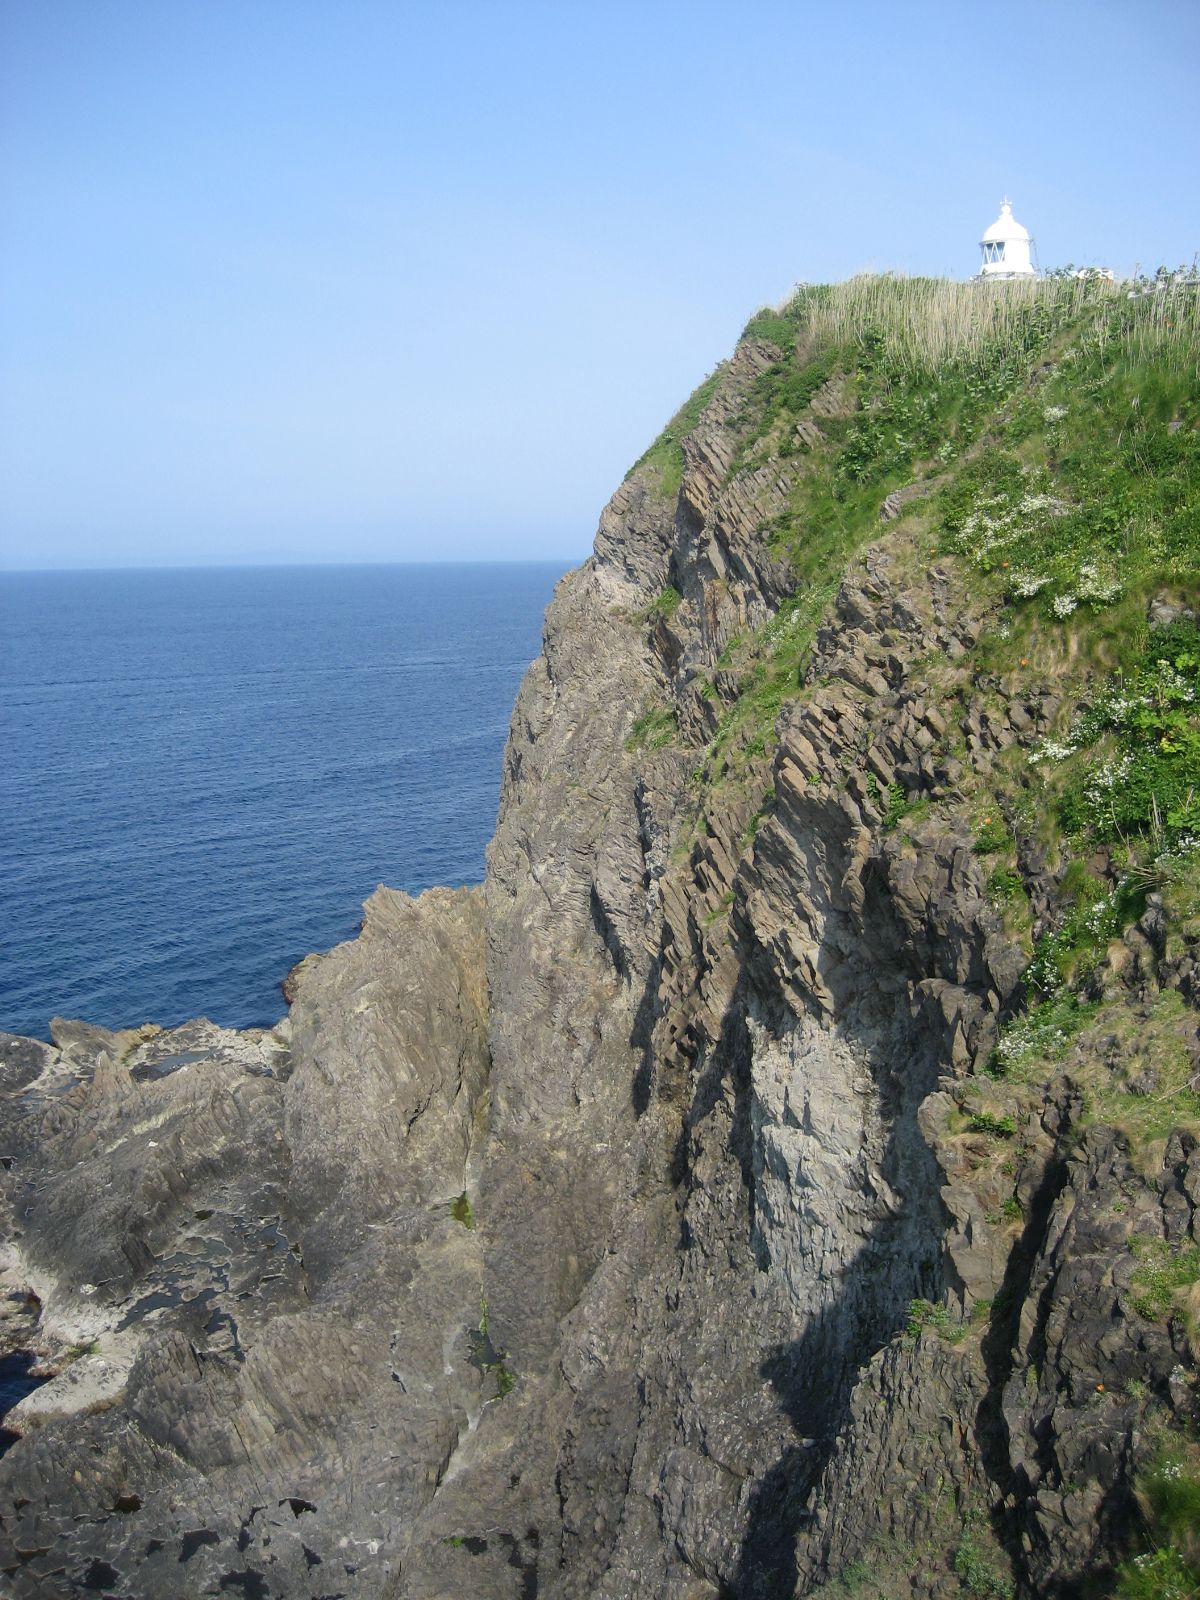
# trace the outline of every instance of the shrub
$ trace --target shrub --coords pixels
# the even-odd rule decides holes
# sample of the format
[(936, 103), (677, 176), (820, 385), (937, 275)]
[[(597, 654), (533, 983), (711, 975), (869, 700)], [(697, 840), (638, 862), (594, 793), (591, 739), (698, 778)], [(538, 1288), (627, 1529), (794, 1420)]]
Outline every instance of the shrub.
[(968, 1132), (987, 1134), (1006, 1139), (1016, 1136), (1017, 1128), (1015, 1118), (1010, 1114), (999, 1116), (985, 1110), (972, 1113), (968, 1122)]

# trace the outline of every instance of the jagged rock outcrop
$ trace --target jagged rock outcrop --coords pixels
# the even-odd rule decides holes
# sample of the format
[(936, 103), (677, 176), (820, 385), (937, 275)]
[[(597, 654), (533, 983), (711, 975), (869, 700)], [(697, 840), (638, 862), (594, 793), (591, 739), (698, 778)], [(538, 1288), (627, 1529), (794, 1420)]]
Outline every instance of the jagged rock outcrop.
[[(1102, 1584), (1127, 1530), (1149, 1412), (1191, 1415), (1191, 1356), (1181, 1336), (1139, 1314), (1131, 1288), (1130, 1231), (1175, 1244), (1195, 1238), (1196, 1141), (1178, 1134), (1150, 1179), (1110, 1128), (1082, 1130), (1070, 1073), (1108, 1047), (1087, 1033), (1044, 1099), (982, 1076), (1014, 1007), (1028, 955), (989, 888), (964, 790), (1055, 729), (1061, 703), (1047, 683), (1005, 684), (970, 664), (988, 611), (957, 564), (915, 551), (911, 524), (933, 479), (888, 494), (863, 550), (807, 589), (770, 531), (856, 406), (849, 374), (826, 376), (773, 439), (751, 438), (745, 421), (782, 352), (749, 338), (722, 369), (679, 450), (677, 488), (650, 459), (604, 510), (593, 558), (561, 582), (514, 711), (485, 891), (372, 896), (360, 938), (295, 970), (289, 1022), (272, 1034), (235, 1036), (207, 1025), (116, 1035), (63, 1023), (52, 1047), (9, 1040), (2, 1051), (9, 1347), (32, 1349), (60, 1373), (9, 1418), (22, 1437), (0, 1464), (0, 1566), (15, 1594), (252, 1595), (701, 1600), (843, 1593), (868, 1569), (887, 1596), (1073, 1595)], [(1166, 982), (1194, 1005), (1194, 954), (1167, 956), (1153, 906), (1111, 959), (1110, 981), (1135, 1004)], [(811, 638), (751, 720), (743, 709), (772, 685), (762, 660), (736, 665), (738, 641), (801, 624), (812, 605)], [(1057, 884), (1032, 831), (1015, 842), (1034, 918), (1052, 918)]]
[(40, 1299), (39, 1351), (61, 1372), (6, 1419), (27, 1436), (0, 1461), (1, 1563), (9, 1593), (273, 1594), (386, 1591), (398, 1544), (479, 1413), (485, 1397), (478, 1333), (481, 1263), (477, 1237), (456, 1216), (486, 1085), (480, 894), (434, 890), (415, 901), (382, 889), (367, 904), (362, 935), (299, 973), (289, 1026), (270, 1034), (238, 1036), (205, 1023), (120, 1035), (67, 1023), (54, 1026), (55, 1048), (8, 1044), (4, 1111), (9, 1304)]

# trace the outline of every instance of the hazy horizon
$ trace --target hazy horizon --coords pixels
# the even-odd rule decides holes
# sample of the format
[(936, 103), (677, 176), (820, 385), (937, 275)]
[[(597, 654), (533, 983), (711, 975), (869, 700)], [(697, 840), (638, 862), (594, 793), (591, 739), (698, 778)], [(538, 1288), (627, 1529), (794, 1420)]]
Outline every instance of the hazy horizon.
[(517, 565), (560, 566), (566, 571), (579, 564), (581, 557), (563, 556), (533, 556), (487, 557), (457, 556), (437, 557), (410, 556), (387, 560), (362, 560), (312, 557), (302, 560), (283, 557), (271, 561), (149, 562), (135, 564), (115, 562), (88, 566), (73, 564), (16, 567), (0, 565), (0, 577), (70, 574), (75, 575), (146, 572), (268, 571), (277, 569), (336, 568), (475, 566), (512, 566)]
[(1008, 193), (1044, 264), (1173, 265), (1200, 245), (1200, 182), (1186, 126), (1200, 86), (1200, 10), (1183, 2), (1010, 4), (1003, 13), (919, 0), (901, 9), (871, 0), (840, 10), (755, 0), (734, 12), (709, 0), (579, 5), (462, 0), (437, 9), (367, 0), (258, 0), (254, 3), (11, 0), (0, 12), (0, 181), (7, 235), (0, 259), (0, 569), (28, 570), (583, 558), (605, 501), (675, 409), (732, 346), (749, 315), (803, 281), (830, 281), (873, 267), (966, 278), (978, 268), (978, 239)]

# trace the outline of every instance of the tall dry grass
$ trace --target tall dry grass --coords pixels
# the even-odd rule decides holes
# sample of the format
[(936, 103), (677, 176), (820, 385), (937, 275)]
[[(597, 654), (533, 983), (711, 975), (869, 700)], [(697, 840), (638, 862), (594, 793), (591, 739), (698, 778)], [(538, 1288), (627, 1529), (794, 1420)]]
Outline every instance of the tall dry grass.
[(1073, 277), (996, 281), (933, 279), (887, 274), (863, 274), (832, 285), (801, 289), (792, 304), (801, 345), (853, 347), (871, 336), (880, 339), (887, 355), (900, 369), (931, 373), (950, 364), (990, 360), (999, 352), (1024, 350), (1049, 330), (1077, 325), (1085, 339), (1103, 348), (1117, 340), (1132, 356), (1190, 363), (1200, 362), (1200, 293), (1194, 286), (1180, 285), (1130, 298), (1129, 285)]
[(1084, 331), (1082, 343), (1094, 345), (1104, 355), (1116, 344), (1136, 362), (1151, 362), (1170, 371), (1189, 371), (1200, 379), (1200, 286), (1193, 282), (1180, 282), (1137, 294), (1132, 300), (1124, 294), (1113, 315), (1098, 319)]

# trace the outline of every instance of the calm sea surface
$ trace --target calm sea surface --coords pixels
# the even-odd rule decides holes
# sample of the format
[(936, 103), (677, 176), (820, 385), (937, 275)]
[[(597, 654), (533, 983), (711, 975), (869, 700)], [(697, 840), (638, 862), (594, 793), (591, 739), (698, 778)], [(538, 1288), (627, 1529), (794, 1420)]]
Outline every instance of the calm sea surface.
[(480, 881), (496, 813), (502, 747), (519, 678), (540, 647), (541, 618), (563, 565), (561, 563), (0, 575), (0, 1029), (43, 1037), (54, 1014), (120, 1027), (151, 1019), (167, 1026), (200, 1015), (235, 1026), (274, 1023), (284, 1011), (278, 983), (299, 957), (354, 935), (363, 898), (380, 882), (410, 891)]

